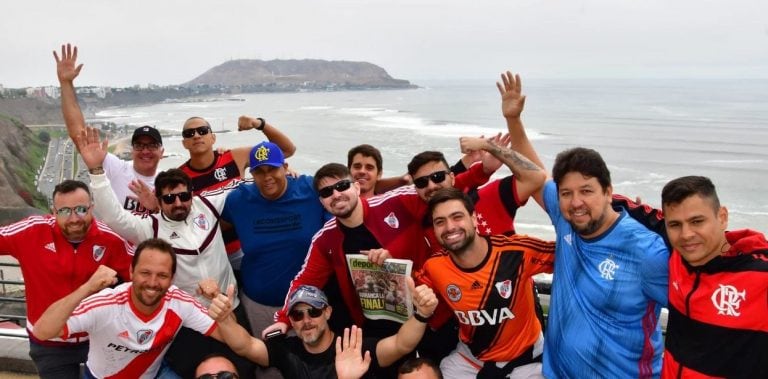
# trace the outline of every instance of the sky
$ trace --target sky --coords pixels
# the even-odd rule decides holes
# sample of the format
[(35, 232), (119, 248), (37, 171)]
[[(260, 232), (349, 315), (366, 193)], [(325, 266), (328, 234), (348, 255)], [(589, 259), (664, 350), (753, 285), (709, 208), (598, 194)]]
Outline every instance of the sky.
[(127, 86), (153, 84), (181, 84), (230, 59), (315, 59), (365, 61), (384, 67), (392, 77), (410, 80), (492, 79), (507, 68), (533, 78), (768, 78), (768, 1), (764, 0), (515, 0), (287, 0), (279, 1), (229, 0), (3, 0), (0, 15), (0, 84), (7, 88), (57, 85), (52, 51), (68, 41), (80, 47), (80, 62), (86, 64), (75, 85)]

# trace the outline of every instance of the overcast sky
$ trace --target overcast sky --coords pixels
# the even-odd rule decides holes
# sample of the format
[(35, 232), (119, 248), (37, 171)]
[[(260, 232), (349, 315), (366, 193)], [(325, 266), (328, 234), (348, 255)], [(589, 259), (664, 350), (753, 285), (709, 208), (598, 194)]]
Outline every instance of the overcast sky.
[(178, 84), (192, 79), (208, 69), (231, 59), (292, 59), (313, 58), (372, 62), (383, 67), (395, 78), (409, 79), (494, 78), (500, 70), (510, 68), (529, 77), (721, 77), (768, 78), (768, 0), (711, 1), (707, 0), (305, 0), (262, 1), (249, 0), (3, 0), (0, 15), (0, 83), (7, 88), (57, 84), (51, 51), (67, 41), (80, 46), (80, 60), (86, 65), (76, 85)]

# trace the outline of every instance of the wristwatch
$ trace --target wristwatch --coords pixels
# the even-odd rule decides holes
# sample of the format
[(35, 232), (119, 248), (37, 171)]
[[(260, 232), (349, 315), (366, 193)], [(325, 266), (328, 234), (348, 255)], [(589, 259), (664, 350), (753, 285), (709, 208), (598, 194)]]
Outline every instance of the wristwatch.
[(105, 173), (105, 172), (102, 166), (97, 166), (99, 167), (89, 168), (88, 171), (89, 173), (95, 175), (100, 175)]
[(257, 121), (258, 119), (260, 122), (259, 126), (256, 127), (257, 130), (262, 131), (264, 128), (266, 124), (265, 119), (260, 117), (257, 117)]

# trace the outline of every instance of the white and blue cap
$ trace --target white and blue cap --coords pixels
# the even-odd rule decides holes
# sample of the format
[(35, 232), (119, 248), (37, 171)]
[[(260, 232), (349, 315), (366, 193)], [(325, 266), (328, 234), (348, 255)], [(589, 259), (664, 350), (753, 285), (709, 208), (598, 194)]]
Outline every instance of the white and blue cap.
[(289, 298), (288, 310), (290, 311), (296, 305), (300, 303), (305, 303), (315, 308), (323, 308), (328, 306), (328, 300), (324, 292), (315, 286), (305, 285), (301, 285), (293, 292)]
[(249, 165), (251, 171), (262, 165), (267, 165), (275, 167), (279, 167), (283, 166), (285, 160), (284, 155), (280, 148), (276, 144), (264, 141), (256, 145), (251, 149), (249, 159)]

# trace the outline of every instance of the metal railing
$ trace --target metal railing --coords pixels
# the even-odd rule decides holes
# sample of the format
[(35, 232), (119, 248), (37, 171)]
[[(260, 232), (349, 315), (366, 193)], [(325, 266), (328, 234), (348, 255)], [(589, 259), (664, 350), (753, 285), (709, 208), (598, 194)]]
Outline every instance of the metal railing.
[[(8, 296), (9, 290), (9, 285), (15, 288), (24, 287), (24, 282), (22, 281), (5, 279), (5, 273), (2, 269), (2, 267), (12, 267), (17, 268), (19, 267), (18, 263), (12, 263), (0, 262), (0, 305), (4, 305), (10, 303), (22, 304), (26, 301), (25, 297), (12, 296)], [(12, 314), (4, 313), (0, 313), (0, 321), (10, 321), (15, 323), (20, 326), (24, 326), (22, 324), (26, 319), (25, 315)], [(0, 336), (15, 337), (26, 337), (26, 329), (8, 329), (2, 328), (0, 331)]]

